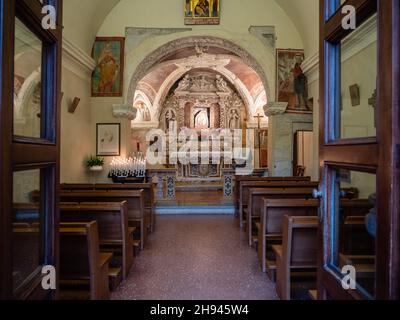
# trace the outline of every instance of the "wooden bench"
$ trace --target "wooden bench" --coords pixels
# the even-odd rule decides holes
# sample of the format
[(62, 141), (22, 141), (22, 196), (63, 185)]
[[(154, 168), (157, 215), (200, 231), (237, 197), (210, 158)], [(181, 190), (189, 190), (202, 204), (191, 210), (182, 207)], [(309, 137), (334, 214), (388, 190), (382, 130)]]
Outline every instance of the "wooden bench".
[(129, 227), (136, 227), (139, 232), (139, 241), (134, 244), (139, 245), (141, 250), (143, 251), (148, 234), (148, 228), (150, 221), (150, 217), (145, 215), (144, 196), (143, 190), (128, 190), (124, 191), (93, 191), (71, 192), (63, 192), (59, 195), (62, 202), (75, 202), (79, 203), (92, 202), (96, 203), (103, 202), (119, 202), (128, 201), (128, 217)]
[(263, 272), (267, 272), (270, 278), (274, 281), (276, 273), (276, 263), (275, 256), (272, 249), (272, 245), (278, 245), (282, 244), (283, 217), (286, 215), (293, 216), (317, 216), (319, 205), (319, 200), (311, 199), (307, 200), (301, 199), (263, 199), (262, 211), (258, 233), (259, 238), (258, 245), (258, 257)]
[(151, 216), (150, 233), (155, 231), (156, 222), (155, 207), (156, 203), (155, 192), (155, 188), (156, 184), (152, 183), (134, 183), (124, 184), (117, 183), (113, 184), (60, 184), (61, 191), (79, 192), (88, 190), (101, 191), (101, 190), (106, 191), (131, 190), (144, 190), (144, 198), (146, 214)]
[(239, 198), (240, 196), (239, 215), (239, 222), (242, 229), (246, 220), (244, 218), (244, 211), (248, 206), (249, 195), (250, 189), (261, 188), (309, 188), (311, 189), (318, 188), (319, 182), (295, 181), (269, 181), (245, 181), (240, 183)]
[[(116, 261), (112, 262), (113, 267), (122, 267), (122, 278), (126, 279), (133, 264), (134, 259), (133, 254), (133, 234), (134, 228), (129, 229), (128, 220), (128, 212), (127, 201), (119, 203), (82, 203), (78, 204), (70, 203), (60, 203), (60, 212), (61, 222), (77, 222), (96, 221), (99, 235), (99, 243), (102, 252), (113, 252), (115, 259), (120, 254), (122, 262)], [(118, 280), (118, 271), (115, 276), (110, 279), (113, 284), (116, 276)]]
[(345, 255), (370, 255), (375, 252), (375, 239), (368, 234), (365, 225), (365, 217), (373, 207), (373, 206), (368, 199), (355, 199), (349, 200), (345, 199), (341, 199), (340, 203), (339, 220), (339, 252)]
[[(60, 272), (59, 272), (61, 291), (61, 297), (67, 299), (76, 298), (76, 293), (89, 286), (89, 295), (78, 295), (82, 298), (88, 298), (92, 300), (106, 300), (110, 298), (108, 275), (109, 262), (112, 260), (112, 253), (101, 253), (99, 249), (99, 244), (97, 223), (96, 221), (85, 223), (69, 223), (60, 225)], [(69, 294), (67, 289), (72, 289), (73, 295)]]
[(303, 182), (311, 181), (311, 177), (270, 177), (250, 176), (246, 176), (236, 175), (235, 177), (234, 192), (234, 200), (236, 212), (236, 216), (239, 216), (240, 202), (240, 183), (248, 181), (248, 182), (255, 181), (266, 181), (270, 182), (291, 181), (305, 181)]
[(261, 214), (264, 199), (311, 199), (312, 197), (313, 188), (258, 188), (254, 189), (249, 189), (249, 197), (246, 218), (246, 227), (249, 244), (251, 246), (258, 241), (258, 231), (255, 225), (256, 222), (259, 222)]
[(293, 272), (297, 272), (297, 277), (304, 272), (308, 277), (311, 271), (313, 275), (317, 270), (317, 252), (318, 246), (317, 235), (319, 222), (317, 217), (311, 217), (289, 216), (285, 215), (283, 219), (283, 240), (282, 245), (274, 245), (273, 248), (276, 256), (277, 276), (276, 290), (280, 299), (287, 300), (291, 300), (291, 277)]

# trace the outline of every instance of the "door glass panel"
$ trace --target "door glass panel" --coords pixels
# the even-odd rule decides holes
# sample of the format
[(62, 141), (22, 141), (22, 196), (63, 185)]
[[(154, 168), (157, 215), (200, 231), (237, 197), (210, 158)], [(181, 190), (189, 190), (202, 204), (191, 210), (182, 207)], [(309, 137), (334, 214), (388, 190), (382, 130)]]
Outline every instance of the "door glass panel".
[(14, 73), (14, 119), (13, 123), (14, 131), (14, 135), (28, 137), (37, 138), (41, 138), (41, 119), (42, 85), (42, 60), (43, 44), (41, 40), (34, 34), (16, 17), (15, 34)]
[(341, 41), (341, 78), (340, 121), (340, 132), (337, 132), (336, 136), (341, 139), (350, 138), (376, 137), (376, 117), (377, 105), (376, 101), (377, 75), (377, 15), (375, 14), (344, 39)]
[(376, 175), (362, 172), (340, 169), (334, 170), (334, 188), (336, 196), (336, 215), (334, 219), (333, 251), (333, 265), (341, 271), (343, 267), (348, 266), (354, 267), (356, 272), (356, 282), (360, 289), (369, 297), (374, 297), (375, 293), (375, 263), (376, 253), (375, 248), (376, 226)]
[(325, 0), (325, 18), (326, 22), (330, 18), (335, 14), (337, 10), (340, 6), (342, 4), (346, 1), (344, 0)]
[(30, 279), (30, 277), (36, 274), (41, 263), (41, 245), (42, 241), (41, 232), (40, 188), (41, 173), (40, 169), (34, 170), (14, 172), (13, 177), (13, 244), (12, 248), (13, 254), (13, 285), (14, 291)]

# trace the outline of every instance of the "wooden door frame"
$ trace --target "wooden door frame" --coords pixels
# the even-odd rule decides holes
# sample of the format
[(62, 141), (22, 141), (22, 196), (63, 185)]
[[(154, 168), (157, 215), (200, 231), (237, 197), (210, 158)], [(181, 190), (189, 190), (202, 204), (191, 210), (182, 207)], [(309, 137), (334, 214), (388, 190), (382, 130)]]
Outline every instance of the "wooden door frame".
[[(377, 87), (378, 101), (377, 138), (343, 139), (335, 141), (334, 117), (338, 117), (337, 107), (340, 99), (336, 93), (341, 80), (326, 76), (326, 72), (337, 72), (337, 52), (325, 41), (337, 43), (351, 32), (341, 29), (342, 14), (340, 8), (326, 22), (325, 18), (329, 9), (325, 10), (325, 0), (320, 0), (320, 156), (321, 190), (323, 195), (321, 211), (323, 218), (320, 224), (319, 242), (324, 245), (319, 258), (318, 284), (319, 299), (326, 299), (327, 295), (323, 283), (328, 283), (331, 290), (330, 294), (332, 298), (343, 299), (363, 299), (357, 291), (344, 291), (341, 287), (339, 279), (329, 275), (327, 268), (331, 258), (327, 255), (330, 236), (331, 218), (327, 209), (334, 200), (328, 192), (328, 185), (330, 184), (327, 165), (336, 166), (356, 170), (362, 169), (367, 172), (377, 172), (378, 216), (377, 244), (376, 299), (399, 299), (399, 219), (400, 199), (399, 195), (400, 185), (400, 140), (399, 117), (399, 94), (398, 85), (400, 81), (398, 66), (400, 50), (398, 36), (400, 30), (399, 23), (399, 0), (378, 1), (378, 8), (374, 7), (374, 1), (366, 0), (349, 0), (343, 5), (352, 4), (357, 10), (357, 26), (366, 20), (374, 10), (378, 10), (378, 83)], [(338, 8), (339, 1), (334, 4)], [(329, 0), (331, 5), (335, 1)]]
[[(0, 0), (1, 9), (0, 16), (0, 66), (1, 70), (0, 103), (0, 151), (2, 155), (0, 162), (0, 277), (0, 300), (11, 299), (53, 299), (57, 297), (58, 291), (43, 292), (39, 285), (41, 276), (36, 278), (16, 297), (13, 292), (12, 273), (12, 218), (13, 196), (13, 172), (22, 170), (41, 169), (46, 182), (41, 184), (42, 192), (46, 197), (46, 201), (42, 201), (42, 207), (46, 222), (43, 228), (43, 244), (44, 252), (42, 264), (55, 266), (57, 270), (59, 264), (58, 247), (58, 190), (60, 170), (60, 101), (61, 79), (62, 25), (62, 0), (45, 0), (43, 5), (53, 5), (56, 9), (57, 18), (55, 30), (46, 30), (42, 28), (42, 4), (36, 0)], [(15, 21), (16, 16), (40, 39), (46, 44), (43, 48), (42, 69), (42, 80), (47, 80), (43, 83), (41, 99), (41, 139), (13, 136), (14, 53)]]
[(298, 137), (298, 133), (302, 133), (309, 132), (313, 133), (315, 131), (311, 130), (297, 130), (293, 135), (292, 140), (293, 138), (293, 159), (292, 164), (293, 170), (293, 176), (296, 176), (296, 168), (298, 164), (299, 159), (298, 158), (298, 147), (297, 143)]

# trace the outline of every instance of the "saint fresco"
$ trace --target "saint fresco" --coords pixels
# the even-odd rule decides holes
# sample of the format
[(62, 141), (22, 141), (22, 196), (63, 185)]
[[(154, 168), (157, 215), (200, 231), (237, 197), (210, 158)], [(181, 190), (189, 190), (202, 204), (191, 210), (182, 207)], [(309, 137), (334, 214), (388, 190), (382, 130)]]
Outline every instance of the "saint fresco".
[(277, 50), (277, 97), (279, 102), (288, 102), (288, 111), (305, 112), (312, 112), (312, 107), (308, 97), (308, 86), (307, 79), (301, 67), (304, 60), (304, 50)]
[(96, 65), (92, 78), (92, 96), (122, 96), (123, 78), (123, 69), (124, 47), (124, 38), (96, 38), (96, 40), (93, 49), (93, 55)]

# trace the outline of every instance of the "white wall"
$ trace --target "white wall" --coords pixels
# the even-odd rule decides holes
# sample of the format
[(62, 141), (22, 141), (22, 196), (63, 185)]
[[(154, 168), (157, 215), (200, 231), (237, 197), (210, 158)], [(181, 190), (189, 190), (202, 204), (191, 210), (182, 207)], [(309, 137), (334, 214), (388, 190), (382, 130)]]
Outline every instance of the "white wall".
[[(95, 146), (92, 142), (92, 128), (93, 124), (92, 119), (91, 112), (90, 81), (83, 79), (64, 67), (62, 71), (62, 91), (64, 94), (61, 107), (61, 183), (82, 183), (90, 181), (84, 162), (85, 158), (89, 155), (95, 153)], [(81, 100), (74, 114), (68, 113), (68, 106), (75, 97), (81, 98)]]
[[(276, 26), (277, 48), (305, 48), (308, 53), (315, 49), (315, 35), (309, 33), (315, 26), (315, 13), (318, 9), (318, 3), (313, 3), (309, 0), (290, 0), (290, 5), (283, 0), (226, 0), (221, 2), (221, 24), (217, 26), (184, 26), (183, 0), (155, 0), (151, 1), (133, 0), (69, 0), (64, 2), (64, 36), (87, 54), (90, 54), (95, 36), (125, 36), (125, 27), (181, 28), (190, 27), (193, 31), (185, 33), (153, 38), (142, 44), (135, 53), (132, 64), (127, 67), (127, 75), (150, 53), (165, 43), (180, 37), (191, 35), (210, 35), (224, 38), (233, 42), (247, 50), (265, 70), (273, 87), (275, 82), (275, 67), (274, 62), (263, 43), (255, 36), (249, 33), (249, 26)], [(112, 104), (124, 103), (124, 98), (90, 98), (90, 76), (80, 77), (64, 68), (62, 83), (64, 94), (62, 117), (62, 165), (61, 182), (83, 182), (91, 180), (82, 162), (88, 154), (94, 154), (96, 149), (95, 143), (96, 122), (122, 122), (122, 156), (133, 151), (129, 121), (114, 118), (112, 114)], [(67, 112), (67, 100), (77, 96), (82, 100), (76, 112), (72, 115)], [(129, 82), (125, 81), (125, 96)], [(306, 20), (301, 22), (296, 20)]]

